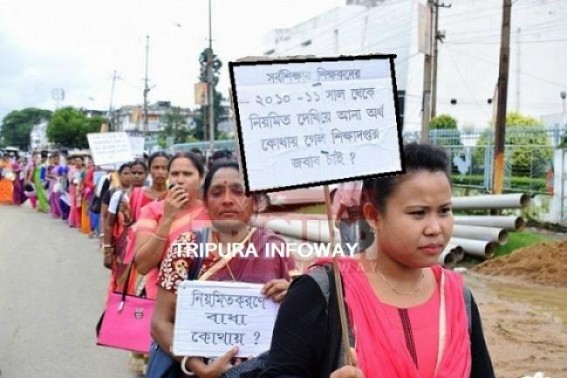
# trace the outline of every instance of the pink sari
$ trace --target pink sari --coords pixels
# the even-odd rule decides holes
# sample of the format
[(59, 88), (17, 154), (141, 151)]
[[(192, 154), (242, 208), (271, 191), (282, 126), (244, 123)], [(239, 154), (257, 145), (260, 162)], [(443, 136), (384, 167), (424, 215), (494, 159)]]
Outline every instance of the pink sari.
[[(161, 257), (160, 262), (164, 259), (166, 253), (171, 243), (175, 241), (182, 233), (188, 232), (210, 226), (210, 219), (202, 201), (198, 200), (196, 204), (192, 207), (179, 213), (171, 226)], [(142, 208), (141, 213), (136, 223), (136, 234), (140, 233), (153, 234), (157, 227), (159, 220), (164, 216), (164, 202), (160, 201), (151, 203)], [(145, 288), (147, 297), (155, 299), (157, 296), (157, 282), (159, 271), (159, 266), (155, 266), (146, 276)], [(134, 256), (127, 256), (125, 261), (131, 261)]]

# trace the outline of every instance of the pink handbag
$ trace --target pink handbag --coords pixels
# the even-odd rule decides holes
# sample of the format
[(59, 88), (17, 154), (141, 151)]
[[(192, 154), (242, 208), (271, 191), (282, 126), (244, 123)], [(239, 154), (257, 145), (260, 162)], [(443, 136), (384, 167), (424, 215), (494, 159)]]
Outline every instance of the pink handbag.
[(106, 310), (102, 315), (96, 328), (97, 332), (97, 345), (132, 351), (142, 353), (148, 353), (152, 342), (150, 334), (150, 325), (155, 306), (155, 300), (143, 297), (125, 294), (127, 290), (126, 286), (130, 273), (133, 268), (131, 263), (122, 293), (114, 292), (110, 294), (106, 306)]

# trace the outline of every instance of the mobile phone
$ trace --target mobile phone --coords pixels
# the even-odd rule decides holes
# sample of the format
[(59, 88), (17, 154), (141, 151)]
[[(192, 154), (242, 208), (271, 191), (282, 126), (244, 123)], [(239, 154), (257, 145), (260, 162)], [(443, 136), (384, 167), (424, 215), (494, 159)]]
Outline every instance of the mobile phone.
[(169, 186), (169, 190), (173, 189), (176, 185), (177, 184), (170, 184)]

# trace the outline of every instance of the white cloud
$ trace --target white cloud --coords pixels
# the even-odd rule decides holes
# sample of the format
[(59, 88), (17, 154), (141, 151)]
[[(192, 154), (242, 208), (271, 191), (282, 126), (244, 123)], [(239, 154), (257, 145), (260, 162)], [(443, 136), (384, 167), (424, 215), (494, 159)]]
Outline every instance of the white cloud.
[[(208, 0), (99, 0), (95, 1), (75, 0), (4, 0), (0, 20), (0, 83), (2, 90), (0, 97), (0, 120), (10, 111), (32, 106), (54, 109), (55, 102), (50, 94), (54, 88), (63, 88), (66, 94), (64, 104), (92, 108), (107, 109), (109, 105), (113, 71), (117, 70), (120, 79), (115, 84), (114, 106), (141, 103), (145, 60), (145, 36), (150, 35), (149, 60), (149, 77), (151, 86), (150, 101), (169, 100), (180, 106), (193, 106), (193, 86), (199, 74), (198, 56), (208, 43)], [(346, 2), (341, 0), (212, 0), (213, 48), (224, 64), (220, 85), (225, 92), (229, 85), (228, 62), (243, 56), (262, 54), (262, 37), (272, 29), (292, 26)]]

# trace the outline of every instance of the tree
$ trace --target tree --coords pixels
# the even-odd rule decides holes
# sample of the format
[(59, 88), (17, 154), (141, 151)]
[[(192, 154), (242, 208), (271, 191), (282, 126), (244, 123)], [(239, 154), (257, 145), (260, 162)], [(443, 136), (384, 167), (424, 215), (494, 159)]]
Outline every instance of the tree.
[(185, 143), (190, 135), (190, 132), (187, 125), (186, 119), (181, 113), (181, 109), (178, 107), (173, 107), (164, 115), (164, 121), (166, 125), (157, 138), (163, 141), (169, 136), (173, 137), (173, 144), (181, 143)]
[(18, 147), (22, 150), (28, 150), (30, 143), (30, 134), (33, 129), (33, 126), (44, 120), (49, 120), (52, 111), (35, 108), (25, 108), (25, 109), (11, 112), (7, 115), (3, 119), (0, 131), (0, 137), (5, 145)]
[(460, 140), (460, 132), (457, 127), (457, 120), (449, 115), (445, 114), (440, 115), (435, 117), (431, 120), (429, 125), (431, 137), (431, 143), (434, 144), (446, 146), (461, 146), (462, 144)]
[(88, 118), (80, 111), (71, 107), (65, 107), (54, 112), (48, 125), (47, 132), (48, 139), (52, 142), (60, 146), (70, 148), (88, 148), (87, 134), (99, 132), (101, 124), (105, 122), (104, 118), (99, 116)]
[[(540, 121), (533, 117), (523, 115), (517, 112), (512, 112), (507, 114), (506, 119), (506, 129), (505, 144), (507, 151), (505, 156), (511, 160), (505, 164), (511, 164), (512, 174), (516, 176), (538, 177), (540, 173), (545, 171), (553, 156), (553, 152), (550, 139), (543, 125)], [(473, 156), (476, 165), (485, 166), (486, 149), (494, 150), (494, 128), (492, 127), (483, 132), (476, 143), (477, 147)]]
[[(222, 61), (213, 53), (212, 65), (213, 67), (213, 109), (215, 117), (214, 124), (215, 135), (218, 135), (218, 126), (220, 117), (224, 111), (222, 105), (223, 97), (221, 93), (216, 89), (219, 82), (220, 72), (222, 65)], [(209, 118), (209, 111), (210, 107), (207, 105), (199, 108), (198, 112), (200, 116), (195, 119), (195, 127), (192, 131), (192, 136), (199, 140), (205, 140), (205, 128), (208, 136)], [(199, 80), (202, 82), (208, 82), (208, 76), (207, 67), (208, 47), (201, 52), (199, 59), (199, 62), (201, 66)]]

